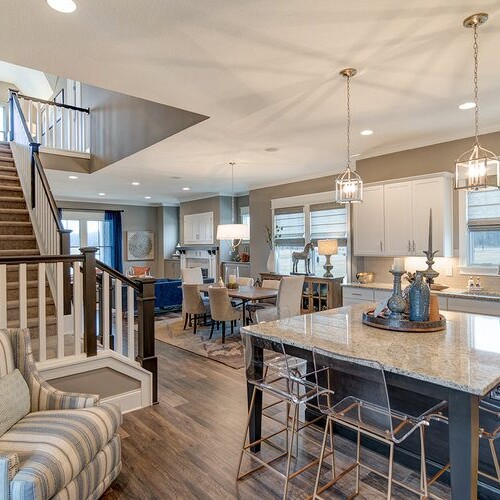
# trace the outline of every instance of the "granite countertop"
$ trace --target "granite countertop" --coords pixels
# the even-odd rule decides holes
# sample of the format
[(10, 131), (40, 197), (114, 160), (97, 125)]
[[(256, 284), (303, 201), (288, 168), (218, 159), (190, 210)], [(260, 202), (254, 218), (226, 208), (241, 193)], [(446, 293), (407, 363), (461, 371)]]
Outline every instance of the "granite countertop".
[[(471, 293), (464, 289), (456, 288), (448, 288), (440, 291), (433, 290), (432, 293), (442, 297), (464, 298), (495, 302), (500, 302), (500, 292), (491, 292), (491, 296), (486, 290), (479, 293)], [(362, 284), (355, 282), (342, 284), (342, 286), (371, 289), (380, 290), (392, 290), (393, 285), (389, 283), (375, 282), (364, 284)]]
[(367, 304), (360, 304), (244, 327), (243, 332), (271, 340), (281, 339), (291, 345), (310, 350), (314, 347), (330, 353), (380, 362), (387, 371), (477, 395), (483, 396), (500, 383), (500, 318), (496, 317), (444, 311), (447, 322), (446, 330), (429, 333), (411, 333), (380, 330), (363, 324), (361, 320), (363, 311), (367, 309)]

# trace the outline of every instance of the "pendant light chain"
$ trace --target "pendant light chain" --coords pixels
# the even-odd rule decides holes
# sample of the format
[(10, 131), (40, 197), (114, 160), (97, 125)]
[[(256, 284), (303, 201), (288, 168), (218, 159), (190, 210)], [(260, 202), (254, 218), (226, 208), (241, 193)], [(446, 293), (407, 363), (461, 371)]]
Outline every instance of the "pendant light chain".
[(474, 41), (473, 45), (474, 55), (474, 92), (475, 114), (475, 137), (476, 143), (479, 143), (479, 138), (478, 140), (479, 132), (479, 114), (478, 91), (478, 32), (477, 25), (474, 25)]
[(234, 197), (234, 168), (235, 162), (230, 162), (231, 170), (231, 199), (232, 203), (231, 210), (231, 221), (234, 225), (234, 214), (235, 210)]
[(347, 168), (350, 169), (351, 156), (350, 151), (350, 143), (351, 139), (350, 135), (351, 121), (350, 96), (350, 76), (347, 76)]

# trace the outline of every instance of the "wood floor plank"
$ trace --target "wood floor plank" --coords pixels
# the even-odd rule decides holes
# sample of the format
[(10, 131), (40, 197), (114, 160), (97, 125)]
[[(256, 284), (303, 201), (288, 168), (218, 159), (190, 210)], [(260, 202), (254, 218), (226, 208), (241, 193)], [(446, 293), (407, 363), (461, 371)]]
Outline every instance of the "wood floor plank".
[[(282, 497), (283, 480), (266, 470), (256, 472), (243, 481), (236, 482), (236, 474), (246, 415), (246, 398), (244, 370), (236, 370), (217, 362), (157, 341), (157, 351), (159, 362), (159, 405), (125, 415), (122, 432), (123, 456), (123, 471), (104, 496), (104, 500), (145, 499), (151, 500), (188, 499), (240, 500), (253, 499), (278, 499)], [(386, 498), (386, 482), (368, 471), (361, 471), (362, 487), (358, 499), (375, 500)], [(317, 469), (315, 467), (291, 481), (289, 499), (305, 499), (311, 494)], [(301, 439), (298, 463), (304, 463), (319, 451), (321, 432), (311, 430), (306, 432), (314, 441)], [(336, 437), (336, 464), (341, 470), (351, 463), (355, 454), (355, 446), (347, 440)], [(354, 474), (350, 474), (339, 483), (339, 487), (325, 492), (325, 498), (346, 498), (354, 489)], [(366, 459), (384, 471), (387, 467), (387, 459), (367, 450)], [(418, 484), (418, 474), (396, 465), (396, 478), (410, 478), (413, 484)], [(416, 497), (396, 486), (393, 498), (411, 499)], [(331, 470), (327, 464), (322, 470), (323, 485), (331, 478)], [(449, 489), (441, 484), (437, 486), (440, 497), (449, 498)], [(265, 418), (267, 428), (278, 428), (278, 424)], [(273, 408), (272, 413), (280, 417), (280, 411)], [(276, 442), (283, 444), (283, 438), (277, 437)], [(271, 448), (264, 453), (277, 453)]]

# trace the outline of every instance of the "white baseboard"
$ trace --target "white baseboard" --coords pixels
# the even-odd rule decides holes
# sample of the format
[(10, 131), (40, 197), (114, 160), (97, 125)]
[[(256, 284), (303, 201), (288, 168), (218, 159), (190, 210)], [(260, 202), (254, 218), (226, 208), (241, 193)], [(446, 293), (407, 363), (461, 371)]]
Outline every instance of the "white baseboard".
[(136, 389), (131, 391), (101, 399), (101, 402), (106, 402), (114, 404), (120, 407), (122, 414), (124, 414), (149, 406), (144, 404), (142, 390), (140, 389)]

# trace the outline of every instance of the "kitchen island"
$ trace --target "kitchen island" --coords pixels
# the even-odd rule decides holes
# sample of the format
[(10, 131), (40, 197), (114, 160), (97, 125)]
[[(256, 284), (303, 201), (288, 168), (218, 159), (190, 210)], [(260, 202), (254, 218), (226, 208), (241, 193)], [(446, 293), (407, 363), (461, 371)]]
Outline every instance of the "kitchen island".
[[(479, 412), (478, 402), (500, 383), (500, 318), (445, 311), (448, 326), (444, 331), (429, 333), (401, 333), (376, 329), (362, 324), (361, 315), (372, 304), (361, 304), (245, 327), (242, 331), (251, 335), (254, 346), (255, 362), (253, 368), (258, 370), (258, 358), (263, 355), (263, 348), (280, 351), (282, 340), (287, 353), (312, 361), (312, 347), (326, 353), (325, 364), (331, 359), (333, 367), (336, 355), (377, 361), (383, 365), (390, 390), (395, 391), (399, 403), (406, 405), (405, 410), (410, 414), (413, 404), (429, 401), (444, 400), (448, 401), (449, 428), (443, 425), (435, 431), (438, 444), (428, 450), (428, 457), (436, 464), (450, 462), (451, 484), (453, 499), (477, 498), (478, 473)], [(261, 398), (256, 401), (254, 412), (251, 418), (251, 440), (259, 439), (261, 431), (261, 413), (262, 403)], [(500, 491), (489, 487), (493, 499)], [(347, 386), (350, 373), (346, 371), (343, 376)]]

